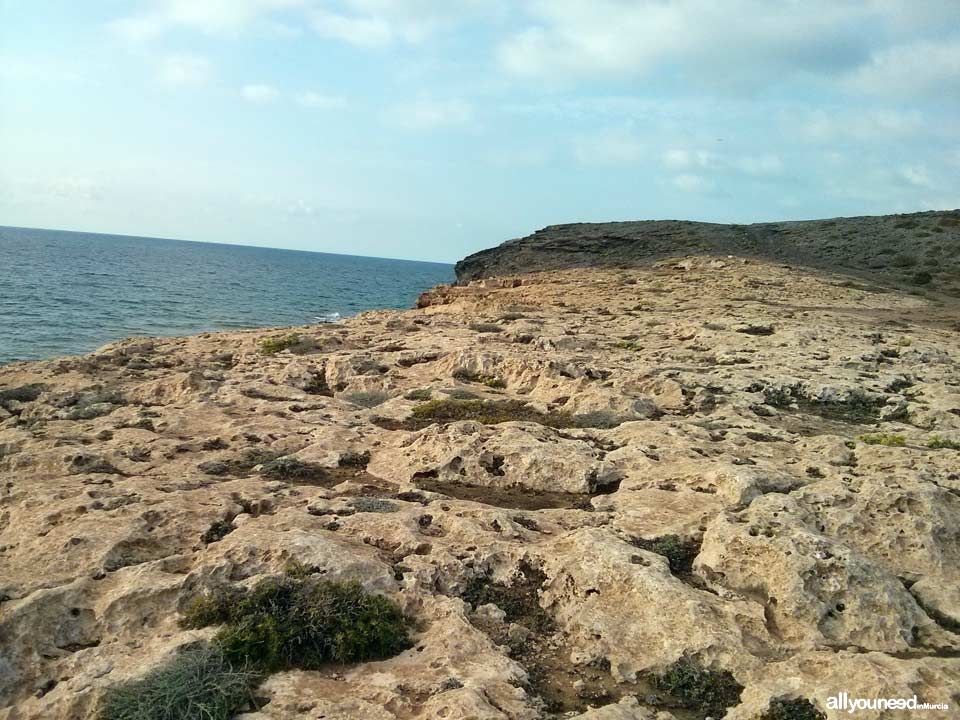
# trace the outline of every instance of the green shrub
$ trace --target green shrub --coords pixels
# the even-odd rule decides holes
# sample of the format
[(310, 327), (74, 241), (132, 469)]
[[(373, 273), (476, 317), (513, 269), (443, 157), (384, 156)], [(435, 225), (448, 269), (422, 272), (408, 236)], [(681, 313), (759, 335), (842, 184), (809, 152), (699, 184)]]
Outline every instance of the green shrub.
[(495, 376), (479, 373), (475, 373), (462, 369), (458, 369), (453, 374), (453, 378), (459, 381), (464, 382), (478, 383), (494, 389), (501, 389), (506, 387), (506, 383), (501, 379)]
[(512, 421), (526, 421), (557, 428), (574, 426), (574, 420), (570, 413), (556, 411), (545, 413), (536, 410), (523, 401), (513, 400), (445, 400), (432, 401), (416, 406), (412, 411), (413, 418), (417, 420), (444, 423), (466, 420), (471, 420), (487, 424), (496, 424)]
[(914, 285), (927, 285), (931, 283), (933, 279), (933, 275), (927, 271), (919, 271), (913, 275), (911, 280)]
[(265, 355), (273, 355), (290, 348), (300, 343), (300, 337), (296, 334), (290, 334), (282, 336), (269, 338), (264, 338), (259, 341), (259, 348), (261, 353)]
[(761, 715), (760, 720), (826, 720), (827, 716), (808, 700), (804, 698), (787, 699), (779, 698), (771, 701), (766, 711)]
[(729, 671), (715, 671), (707, 670), (694, 661), (687, 658), (681, 658), (655, 679), (655, 684), (658, 689), (675, 697), (684, 708), (693, 709), (718, 718), (725, 716), (728, 707), (738, 704), (743, 687), (735, 679)]
[(428, 401), (432, 398), (432, 391), (429, 389), (415, 389), (407, 392), (403, 397), (408, 400), (421, 402)]
[(271, 460), (262, 465), (260, 472), (261, 476), (270, 479), (283, 481), (290, 480), (300, 480), (326, 476), (326, 469), (318, 465), (301, 461), (295, 458), (286, 456)]
[(171, 660), (138, 679), (117, 684), (109, 688), (101, 701), (98, 713), (99, 720), (193, 720), (199, 718), (206, 720), (228, 720), (239, 709), (252, 700), (252, 689), (259, 679), (259, 674), (238, 667), (230, 662), (218, 648), (203, 645), (184, 649)]
[(615, 348), (631, 351), (639, 351), (643, 349), (643, 345), (638, 342), (634, 341), (624, 340), (625, 341), (620, 341), (614, 344)]
[(860, 441), (868, 445), (880, 445), (892, 447), (901, 447), (906, 444), (906, 440), (904, 436), (896, 434), (886, 433), (878, 433), (876, 434), (866, 434), (859, 437)]
[(409, 647), (408, 622), (397, 605), (385, 597), (367, 594), (359, 583), (336, 583), (307, 576), (271, 578), (246, 591), (221, 590), (192, 604), (184, 614), (183, 623), (186, 627), (224, 624), (213, 640), (229, 660), (250, 665), (266, 672), (295, 668), (317, 669), (329, 662), (345, 663), (390, 657)]
[(960, 451), (960, 442), (945, 438), (935, 434), (927, 443), (927, 447), (931, 449), (947, 449)]

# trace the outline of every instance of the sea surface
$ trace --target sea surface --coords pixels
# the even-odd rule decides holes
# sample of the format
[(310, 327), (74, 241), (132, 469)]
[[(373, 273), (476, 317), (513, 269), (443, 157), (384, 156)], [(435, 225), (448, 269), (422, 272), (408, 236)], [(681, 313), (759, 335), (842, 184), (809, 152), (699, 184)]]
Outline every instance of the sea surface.
[(108, 342), (134, 335), (183, 335), (207, 331), (331, 322), (372, 308), (410, 308), (421, 291), (454, 278), (452, 265), (311, 252), (136, 237), (0, 227), (0, 364), (89, 352)]

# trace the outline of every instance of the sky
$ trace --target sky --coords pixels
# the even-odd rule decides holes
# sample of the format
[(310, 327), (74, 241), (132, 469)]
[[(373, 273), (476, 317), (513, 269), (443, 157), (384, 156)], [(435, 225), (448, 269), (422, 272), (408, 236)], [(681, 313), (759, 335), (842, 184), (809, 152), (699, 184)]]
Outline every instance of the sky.
[(960, 1), (951, 0), (240, 0), (0, 0), (0, 225), (68, 229), (447, 262), (557, 223), (672, 218), (737, 223), (960, 208)]

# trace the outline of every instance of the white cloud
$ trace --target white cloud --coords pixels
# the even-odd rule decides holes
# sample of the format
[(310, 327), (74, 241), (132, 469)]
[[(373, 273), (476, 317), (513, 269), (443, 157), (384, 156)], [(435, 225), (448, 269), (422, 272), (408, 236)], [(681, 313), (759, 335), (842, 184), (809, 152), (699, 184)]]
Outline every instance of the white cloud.
[(586, 165), (625, 165), (634, 164), (641, 160), (646, 154), (647, 150), (643, 141), (631, 132), (621, 129), (608, 129), (597, 133), (579, 138), (575, 145), (575, 154), (579, 162)]
[(208, 59), (202, 56), (193, 54), (176, 54), (163, 57), (158, 65), (157, 75), (158, 79), (165, 84), (173, 86), (198, 86), (206, 84), (212, 76), (213, 71), (212, 65)]
[(340, 109), (344, 108), (349, 104), (344, 97), (326, 95), (312, 91), (307, 91), (298, 94), (295, 98), (296, 102), (302, 107), (316, 109)]
[[(527, 0), (527, 22), (500, 41), (497, 55), (501, 66), (511, 74), (557, 83), (602, 77), (646, 79), (655, 84), (665, 79), (675, 87), (706, 86), (714, 92), (760, 86), (781, 86), (786, 80), (824, 78), (843, 87), (852, 87), (882, 94), (931, 91), (960, 83), (960, 39), (955, 32), (960, 23), (960, 4), (954, 0), (893, 0), (774, 2), (767, 0), (547, 0)], [(953, 40), (942, 40), (943, 30), (953, 28)]]
[(502, 0), (457, 0), (453, 2), (440, 2), (436, 0), (154, 0), (147, 3), (144, 11), (115, 20), (108, 25), (118, 35), (130, 41), (139, 42), (149, 40), (171, 30), (183, 28), (209, 34), (235, 34), (259, 23), (272, 32), (290, 36), (299, 34), (302, 27), (312, 27), (319, 35), (364, 47), (381, 47), (397, 41), (419, 43), (442, 29), (467, 22), (476, 17), (494, 17), (502, 12)]
[(737, 158), (731, 159), (731, 166), (746, 174), (756, 176), (769, 176), (781, 174), (783, 170), (783, 163), (780, 157), (775, 154), (766, 154), (757, 156), (747, 155)]
[(110, 29), (125, 39), (134, 42), (149, 40), (167, 31), (180, 27), (210, 34), (238, 32), (259, 18), (281, 10), (306, 6), (308, 0), (154, 0), (147, 11), (117, 19), (109, 24)]
[(715, 155), (709, 151), (701, 150), (671, 149), (663, 152), (662, 161), (664, 166), (670, 169), (679, 170), (687, 169), (696, 167), (703, 168), (711, 166), (715, 161)]
[(908, 165), (899, 168), (897, 175), (900, 179), (910, 185), (915, 187), (932, 188), (933, 183), (925, 166), (921, 165)]
[[(922, 114), (916, 110), (896, 110), (892, 109), (876, 110), (825, 110), (819, 109), (808, 113), (800, 119), (797, 128), (799, 134), (814, 142), (833, 142), (849, 140), (863, 141), (887, 141), (898, 138), (914, 137), (926, 128), (926, 122)], [(796, 120), (792, 118), (788, 121), (793, 124)]]
[(256, 104), (267, 104), (275, 101), (280, 97), (280, 93), (275, 87), (265, 84), (249, 84), (241, 88), (241, 96), (249, 102)]
[(712, 183), (701, 176), (693, 174), (682, 174), (672, 178), (672, 183), (675, 188), (681, 191), (690, 193), (706, 191), (712, 188)]
[(948, 41), (922, 41), (885, 48), (873, 53), (868, 62), (848, 75), (845, 82), (850, 88), (869, 93), (881, 95), (915, 95), (931, 93), (956, 97), (960, 90), (960, 36)]
[(380, 47), (390, 44), (394, 37), (394, 32), (390, 24), (382, 18), (374, 17), (354, 17), (328, 12), (318, 12), (313, 15), (312, 23), (315, 30), (322, 36), (340, 40), (355, 45), (367, 47)]
[(474, 107), (463, 100), (419, 100), (394, 106), (389, 113), (389, 119), (401, 127), (411, 130), (429, 130), (448, 127), (464, 127), (471, 126), (474, 121)]

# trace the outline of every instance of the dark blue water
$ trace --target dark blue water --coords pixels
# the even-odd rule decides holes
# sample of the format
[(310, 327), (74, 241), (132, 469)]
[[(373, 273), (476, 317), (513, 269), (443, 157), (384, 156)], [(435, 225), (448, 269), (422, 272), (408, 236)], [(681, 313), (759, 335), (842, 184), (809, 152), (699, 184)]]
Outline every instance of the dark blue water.
[(454, 278), (452, 265), (307, 252), (133, 237), (0, 227), (0, 363), (88, 352), (108, 342), (132, 335), (180, 335), (215, 330), (322, 322), (376, 308), (409, 308), (421, 291)]

